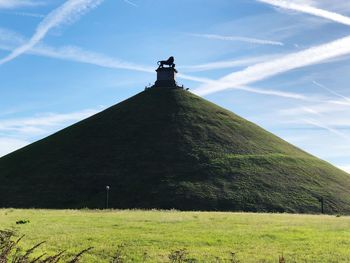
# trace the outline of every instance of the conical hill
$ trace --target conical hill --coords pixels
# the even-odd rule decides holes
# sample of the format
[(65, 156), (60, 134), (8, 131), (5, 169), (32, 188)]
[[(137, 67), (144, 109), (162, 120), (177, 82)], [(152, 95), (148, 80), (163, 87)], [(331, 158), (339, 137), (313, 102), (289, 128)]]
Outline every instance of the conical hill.
[(320, 198), (324, 198), (326, 213), (350, 213), (350, 175), (321, 160), (310, 155), (248, 121), (218, 106), (179, 88), (154, 88), (145, 91), (104, 111), (4, 157), (0, 159), (0, 207), (80, 208), (84, 207), (101, 208), (105, 206), (105, 186), (110, 185), (109, 206), (115, 208), (148, 208), (194, 210), (270, 211), (303, 212), (320, 212)]

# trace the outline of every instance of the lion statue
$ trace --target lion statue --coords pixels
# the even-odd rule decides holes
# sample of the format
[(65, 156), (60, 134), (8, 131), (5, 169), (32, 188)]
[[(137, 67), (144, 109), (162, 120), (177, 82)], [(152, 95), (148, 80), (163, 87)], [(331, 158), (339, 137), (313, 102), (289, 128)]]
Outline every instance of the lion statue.
[(175, 66), (174, 61), (174, 57), (172, 56), (167, 60), (159, 61), (157, 62), (159, 66), (159, 68), (163, 68), (164, 66), (165, 65), (169, 65), (167, 66), (172, 67), (174, 68)]

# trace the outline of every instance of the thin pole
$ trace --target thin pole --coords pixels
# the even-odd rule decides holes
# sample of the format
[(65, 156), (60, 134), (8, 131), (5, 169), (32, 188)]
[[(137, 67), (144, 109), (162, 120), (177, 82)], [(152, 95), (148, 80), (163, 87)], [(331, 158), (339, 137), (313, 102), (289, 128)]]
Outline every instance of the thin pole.
[(109, 194), (110, 186), (106, 186), (106, 209), (110, 208), (109, 207)]
[(324, 214), (324, 199), (325, 198), (321, 197), (317, 200), (319, 200), (321, 207), (320, 206), (321, 210), (321, 213)]

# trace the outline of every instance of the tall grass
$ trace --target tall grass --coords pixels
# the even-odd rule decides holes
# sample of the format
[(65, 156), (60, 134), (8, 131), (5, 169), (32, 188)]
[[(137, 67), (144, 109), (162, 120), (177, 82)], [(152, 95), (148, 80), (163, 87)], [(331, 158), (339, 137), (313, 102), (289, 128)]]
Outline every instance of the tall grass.
[[(36, 251), (45, 241), (36, 244), (29, 249), (23, 250), (20, 245), (20, 241), (24, 238), (24, 235), (18, 238), (13, 230), (0, 230), (0, 263), (56, 263), (60, 262), (73, 263), (78, 263), (83, 255), (93, 249), (92, 247), (83, 250), (70, 258), (65, 255), (65, 251), (61, 251), (53, 255), (47, 255), (44, 253), (37, 255), (35, 253)], [(182, 249), (174, 250), (169, 253), (168, 258), (170, 263), (196, 263), (201, 261), (193, 257), (190, 257), (188, 251), (184, 248)], [(129, 262), (125, 248), (123, 244), (118, 246), (118, 247), (113, 257), (111, 257), (110, 263), (122, 263)], [(215, 261), (217, 263), (222, 262), (237, 263), (241, 262), (236, 257), (236, 252), (230, 252), (229, 257), (224, 259), (216, 258)], [(146, 251), (141, 262), (153, 261), (148, 256)], [(279, 257), (279, 263), (286, 263), (283, 255)]]
[(24, 236), (22, 236), (16, 239), (14, 231), (8, 230), (0, 230), (0, 263), (55, 263), (59, 262), (64, 259), (68, 263), (78, 263), (83, 254), (87, 252), (93, 248), (88, 248), (83, 250), (77, 254), (70, 258), (65, 258), (65, 251), (61, 251), (53, 255), (47, 255), (44, 253), (39, 255), (35, 255), (36, 250), (43, 244), (45, 243), (44, 241), (37, 244), (30, 248), (31, 249), (23, 250), (19, 245), (20, 241), (22, 240)]

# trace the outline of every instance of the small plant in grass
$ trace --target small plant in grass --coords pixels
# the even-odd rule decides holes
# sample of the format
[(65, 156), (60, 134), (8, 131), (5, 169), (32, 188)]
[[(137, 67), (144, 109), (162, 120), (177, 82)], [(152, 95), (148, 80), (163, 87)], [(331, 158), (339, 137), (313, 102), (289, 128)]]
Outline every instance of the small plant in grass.
[(230, 255), (229, 262), (232, 263), (239, 263), (239, 259), (238, 261), (236, 252), (232, 252), (231, 250)]
[(118, 245), (117, 249), (113, 257), (112, 258), (111, 263), (121, 263), (125, 262), (126, 258), (124, 254), (124, 249), (125, 245), (123, 244), (119, 244), (121, 245)]
[(285, 259), (283, 255), (283, 252), (281, 256), (279, 256), (279, 263), (286, 263)]
[(168, 256), (169, 259), (171, 263), (194, 263), (198, 262), (196, 259), (192, 258), (188, 258), (188, 253), (186, 249), (181, 249), (172, 251), (171, 252)]
[(16, 221), (16, 222), (17, 225), (22, 224), (26, 224), (31, 222), (28, 220), (22, 220), (24, 219)]
[(145, 262), (149, 259), (149, 256), (147, 252), (144, 252), (143, 255), (142, 259), (144, 263)]
[[(37, 244), (31, 248), (27, 250), (22, 250), (18, 245), (24, 236), (19, 238), (15, 239), (15, 233), (10, 230), (0, 230), (0, 263), (34, 263), (57, 263), (61, 261), (64, 255), (64, 250), (52, 256), (47, 256), (45, 253), (38, 256), (34, 256), (34, 252), (45, 242), (41, 242)], [(65, 261), (67, 263), (78, 263), (82, 255), (93, 248), (88, 248), (73, 256), (72, 258)]]

